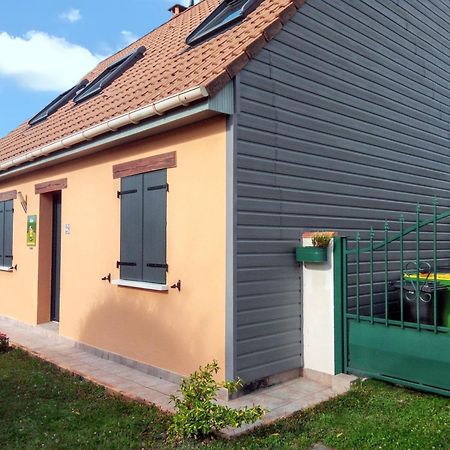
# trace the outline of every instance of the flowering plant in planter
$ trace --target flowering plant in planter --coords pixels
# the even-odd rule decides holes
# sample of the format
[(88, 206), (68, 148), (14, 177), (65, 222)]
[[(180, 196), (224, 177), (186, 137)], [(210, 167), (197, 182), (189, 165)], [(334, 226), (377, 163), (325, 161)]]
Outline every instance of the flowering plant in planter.
[(3, 353), (9, 350), (9, 340), (8, 336), (4, 333), (0, 332), (0, 353)]
[(328, 258), (328, 247), (334, 234), (327, 232), (320, 231), (314, 233), (311, 237), (312, 242), (313, 246), (298, 246), (296, 249), (296, 260), (299, 262), (317, 263), (326, 262)]
[(312, 239), (312, 243), (314, 247), (325, 248), (327, 248), (332, 238), (332, 234), (325, 232), (317, 232), (313, 234)]

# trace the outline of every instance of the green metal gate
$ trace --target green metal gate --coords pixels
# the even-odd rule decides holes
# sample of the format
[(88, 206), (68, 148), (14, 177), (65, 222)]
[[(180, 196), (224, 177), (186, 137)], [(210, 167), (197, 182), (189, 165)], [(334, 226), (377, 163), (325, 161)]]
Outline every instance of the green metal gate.
[(337, 351), (337, 364), (344, 372), (383, 380), (422, 390), (450, 396), (450, 290), (450, 261), (450, 220), (450, 211), (439, 212), (436, 201), (429, 212), (422, 212), (418, 205), (414, 215), (403, 216), (394, 224), (385, 223), (383, 230), (377, 232), (372, 229), (366, 233), (358, 233), (354, 241), (344, 237), (335, 239), (336, 296), (338, 301), (336, 320), (337, 330), (342, 326), (343, 344)]

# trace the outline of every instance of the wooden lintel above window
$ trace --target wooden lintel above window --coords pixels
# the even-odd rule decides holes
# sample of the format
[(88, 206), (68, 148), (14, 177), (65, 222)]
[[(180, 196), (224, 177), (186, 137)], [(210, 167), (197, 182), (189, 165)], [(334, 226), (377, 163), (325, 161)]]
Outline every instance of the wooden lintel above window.
[(13, 200), (17, 198), (17, 190), (11, 190), (13, 191), (9, 191), (0, 193), (0, 201), (6, 201)]
[(58, 191), (67, 188), (68, 185), (67, 178), (62, 179), (54, 180), (53, 180), (41, 183), (35, 185), (35, 194), (41, 194)]
[(113, 166), (113, 178), (115, 179), (144, 173), (164, 169), (176, 167), (176, 152), (170, 152), (141, 159), (119, 164)]

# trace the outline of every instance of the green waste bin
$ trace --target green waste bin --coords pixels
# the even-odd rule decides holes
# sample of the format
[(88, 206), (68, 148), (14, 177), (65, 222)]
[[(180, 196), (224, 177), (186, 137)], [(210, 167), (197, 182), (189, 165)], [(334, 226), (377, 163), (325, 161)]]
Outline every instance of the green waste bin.
[[(440, 308), (439, 313), (440, 318), (439, 325), (445, 327), (450, 328), (450, 272), (437, 272), (437, 281), (439, 286), (444, 286), (447, 290), (445, 301), (443, 304), (437, 306)], [(433, 290), (434, 280), (434, 274), (425, 274), (421, 273), (419, 276), (419, 280), (424, 282), (426, 281), (430, 286)], [(408, 280), (414, 283), (417, 278), (416, 274), (404, 274), (405, 289), (408, 289)]]
[(442, 326), (446, 327), (450, 327), (450, 274), (444, 274), (448, 277), (446, 279), (441, 277), (439, 280), (439, 284), (446, 287), (447, 289), (446, 301), (445, 306), (443, 309), (442, 324)]

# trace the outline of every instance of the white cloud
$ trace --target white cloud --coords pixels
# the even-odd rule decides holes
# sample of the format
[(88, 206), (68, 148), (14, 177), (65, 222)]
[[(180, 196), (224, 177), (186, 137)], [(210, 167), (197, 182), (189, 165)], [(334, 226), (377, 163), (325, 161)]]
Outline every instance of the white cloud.
[(60, 14), (59, 17), (62, 20), (72, 23), (79, 21), (82, 17), (79, 9), (70, 8), (70, 9)]
[(23, 36), (13, 36), (5, 32), (0, 32), (0, 76), (5, 76), (13, 79), (21, 86), (28, 89), (39, 91), (50, 91), (61, 92), (72, 86), (99, 63), (105, 57), (94, 54), (86, 48), (71, 43), (63, 38), (56, 37), (40, 31), (30, 31)]
[(137, 40), (139, 38), (133, 32), (126, 30), (122, 30), (121, 33), (122, 41), (125, 46), (127, 46), (131, 44)]

